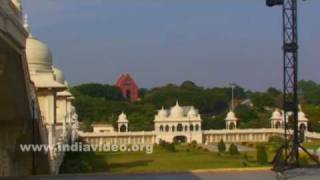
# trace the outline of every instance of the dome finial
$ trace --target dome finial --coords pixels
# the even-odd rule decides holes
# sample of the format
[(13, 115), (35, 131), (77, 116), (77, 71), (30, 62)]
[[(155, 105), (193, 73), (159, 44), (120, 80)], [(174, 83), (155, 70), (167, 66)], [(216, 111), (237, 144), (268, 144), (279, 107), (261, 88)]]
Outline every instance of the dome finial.
[(28, 18), (28, 14), (25, 14), (24, 17), (24, 26), (23, 24), (24, 27), (31, 37), (32, 37), (31, 32), (31, 31)]

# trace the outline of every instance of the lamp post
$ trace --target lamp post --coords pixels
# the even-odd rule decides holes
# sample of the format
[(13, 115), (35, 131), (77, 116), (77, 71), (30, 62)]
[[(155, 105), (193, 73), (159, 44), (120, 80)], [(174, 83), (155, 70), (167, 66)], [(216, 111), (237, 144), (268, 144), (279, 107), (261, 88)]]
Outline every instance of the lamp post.
[(232, 89), (231, 96), (231, 111), (235, 110), (234, 109), (234, 87), (237, 85), (235, 83), (231, 83), (229, 84), (231, 87), (231, 91)]

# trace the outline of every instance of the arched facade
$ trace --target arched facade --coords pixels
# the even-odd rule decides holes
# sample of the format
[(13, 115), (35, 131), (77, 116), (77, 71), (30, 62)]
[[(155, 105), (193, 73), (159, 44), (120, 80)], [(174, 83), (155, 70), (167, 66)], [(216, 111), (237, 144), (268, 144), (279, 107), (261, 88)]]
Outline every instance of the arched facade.
[[(278, 136), (283, 136), (284, 131), (283, 131), (280, 117), (282, 117), (281, 111), (277, 110), (272, 115), (270, 119), (271, 121), (272, 128), (248, 129), (240, 129), (236, 128), (238, 120), (233, 112), (228, 114), (226, 118), (227, 125), (226, 129), (214, 130), (201, 130), (201, 118), (197, 110), (191, 106), (180, 106), (178, 102), (176, 105), (169, 109), (161, 108), (155, 116), (154, 123), (154, 131), (143, 131), (133, 132), (127, 131), (123, 133), (124, 131), (105, 133), (81, 133), (86, 142), (95, 144), (103, 142), (108, 143), (120, 143), (133, 144), (137, 143), (148, 144), (159, 144), (161, 141), (181, 143), (188, 143), (195, 141), (200, 144), (218, 143), (222, 139), (228, 143), (255, 142), (268, 142), (269, 137), (277, 135)], [(305, 136), (306, 140), (311, 140), (320, 139), (320, 134), (307, 131), (307, 119), (304, 113), (300, 109), (299, 118), (299, 128), (305, 129)], [(123, 112), (119, 117), (118, 124), (121, 126), (128, 127), (128, 120), (126, 115)]]
[(126, 115), (123, 111), (119, 116), (117, 121), (118, 125), (118, 132), (123, 133), (128, 132), (128, 120)]
[[(174, 142), (175, 137), (186, 137), (185, 142), (190, 142), (195, 141), (202, 144), (202, 137), (201, 124), (202, 122), (201, 117), (197, 110), (192, 106), (180, 106), (178, 102), (172, 107), (168, 110), (162, 108), (155, 117), (154, 122), (155, 131), (156, 135), (156, 142), (158, 143), (162, 140), (168, 142)], [(172, 127), (167, 130), (163, 131), (162, 128), (167, 126)]]
[(237, 128), (237, 123), (238, 119), (235, 115), (235, 114), (232, 110), (230, 111), (229, 111), (225, 120), (226, 122), (226, 129), (232, 130)]

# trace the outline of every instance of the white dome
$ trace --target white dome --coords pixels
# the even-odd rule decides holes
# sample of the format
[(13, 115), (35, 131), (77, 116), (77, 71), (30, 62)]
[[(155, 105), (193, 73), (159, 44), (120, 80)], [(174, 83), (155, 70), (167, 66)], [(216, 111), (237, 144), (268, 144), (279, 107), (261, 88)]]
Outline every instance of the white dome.
[(300, 110), (298, 114), (298, 121), (308, 121), (308, 118), (307, 120), (306, 116), (304, 112)]
[(196, 118), (198, 115), (198, 114), (194, 107), (192, 106), (188, 113), (188, 117), (192, 118)]
[(56, 68), (53, 68), (53, 70), (55, 78), (56, 81), (62, 84), (65, 84), (65, 81), (64, 76), (62, 71)]
[(183, 111), (182, 107), (180, 107), (179, 103), (177, 102), (179, 101), (177, 101), (175, 106), (171, 108), (171, 112), (170, 116), (175, 118), (179, 118), (183, 117)]
[(52, 72), (52, 55), (49, 48), (48, 48), (46, 44), (43, 43), (34, 37), (29, 37), (26, 42), (26, 54), (29, 67), (30, 71), (41, 72)]
[(167, 111), (162, 107), (161, 111), (160, 109), (158, 113), (158, 117), (162, 119), (166, 118), (168, 113), (167, 112)]
[(228, 120), (232, 121), (233, 120), (237, 120), (238, 119), (235, 115), (235, 114), (232, 110), (228, 112), (230, 113), (227, 114), (226, 120)]
[(119, 116), (118, 118), (118, 122), (128, 122), (126, 114), (122, 112)]
[(278, 109), (276, 109), (272, 114), (271, 120), (272, 119), (273, 119), (277, 120), (282, 119), (281, 113), (280, 113)]

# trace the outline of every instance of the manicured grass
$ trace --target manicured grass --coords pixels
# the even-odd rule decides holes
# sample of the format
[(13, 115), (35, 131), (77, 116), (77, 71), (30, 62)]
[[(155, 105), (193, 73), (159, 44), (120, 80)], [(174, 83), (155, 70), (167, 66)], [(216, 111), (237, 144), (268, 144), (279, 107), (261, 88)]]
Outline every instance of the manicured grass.
[[(74, 160), (79, 159), (79, 161), (85, 161), (85, 164), (90, 164), (90, 169), (84, 172), (102, 172), (104, 168), (105, 172), (116, 173), (140, 173), (163, 172), (180, 172), (193, 170), (206, 169), (229, 168), (259, 167), (263, 166), (256, 163), (256, 152), (246, 152), (246, 159), (243, 153), (238, 155), (231, 155), (227, 152), (222, 154), (213, 152), (209, 152), (200, 148), (194, 148), (184, 145), (177, 145), (175, 153), (158, 146), (154, 148), (154, 152), (151, 154), (147, 154), (144, 152), (120, 152), (100, 153), (96, 153), (95, 156), (91, 156), (93, 159), (84, 154), (84, 157), (78, 156)], [(73, 173), (72, 170), (68, 170), (67, 161), (62, 172), (67, 173)], [(98, 157), (99, 159), (98, 164), (92, 164)]]
[(108, 165), (110, 172), (154, 172), (185, 171), (199, 169), (223, 168), (230, 167), (243, 167), (241, 160), (241, 158), (228, 156), (219, 157), (215, 154), (196, 152), (173, 152), (159, 153), (148, 155), (142, 153), (129, 153), (131, 154), (123, 153), (114, 153), (106, 154), (105, 158), (108, 163)]
[(310, 149), (316, 149), (320, 147), (320, 141), (318, 140), (314, 140), (314, 141), (309, 142), (305, 142), (304, 141), (303, 146)]

